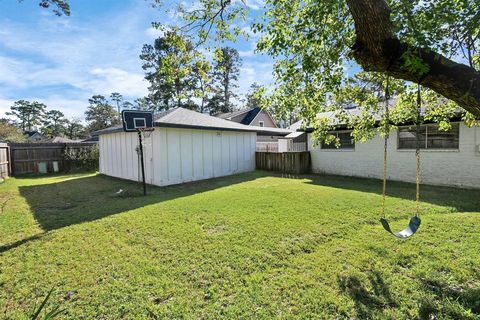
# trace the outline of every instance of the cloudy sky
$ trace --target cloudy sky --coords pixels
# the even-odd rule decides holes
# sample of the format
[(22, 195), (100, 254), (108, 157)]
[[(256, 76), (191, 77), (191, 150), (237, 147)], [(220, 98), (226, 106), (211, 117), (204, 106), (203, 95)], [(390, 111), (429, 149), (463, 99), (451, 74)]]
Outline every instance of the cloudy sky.
[[(158, 34), (157, 30), (151, 28), (151, 21), (170, 22), (173, 17), (162, 10), (150, 8), (148, 0), (70, 0), (72, 15), (68, 17), (57, 17), (47, 10), (39, 8), (37, 0), (26, 0), (22, 2), (0, 0), (0, 117), (4, 116), (13, 102), (20, 99), (42, 101), (51, 109), (62, 110), (68, 118), (76, 117), (82, 118), (90, 97), (95, 94), (108, 95), (112, 92), (121, 92), (129, 101), (146, 95), (148, 84), (144, 79), (139, 56), (143, 44), (152, 42)], [(243, 60), (239, 85), (239, 93), (245, 93), (253, 82), (264, 84), (271, 83), (272, 62), (268, 57), (256, 55), (253, 51), (255, 37), (248, 41), (242, 40), (232, 46), (238, 49)], [(248, 1), (253, 19), (259, 6), (258, 2)], [(242, 27), (248, 27), (248, 22)]]

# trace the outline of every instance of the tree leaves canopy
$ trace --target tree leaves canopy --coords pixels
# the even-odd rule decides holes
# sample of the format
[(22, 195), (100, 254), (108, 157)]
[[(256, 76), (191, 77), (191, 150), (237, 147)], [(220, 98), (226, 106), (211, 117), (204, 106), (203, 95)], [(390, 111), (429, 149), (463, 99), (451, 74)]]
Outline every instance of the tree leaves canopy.
[[(379, 77), (384, 90), (388, 65), (379, 68), (370, 66), (371, 60), (359, 60), (358, 51), (368, 56), (368, 49), (385, 51), (382, 46), (358, 41), (385, 41), (384, 46), (390, 41), (402, 49), (398, 58), (402, 71), (391, 72), (394, 77), (420, 82), (425, 76), (445, 71), (433, 70), (435, 59), (448, 64), (450, 58), (460, 63), (450, 66), (465, 71), (468, 75), (479, 74), (468, 69), (478, 70), (478, 60), (480, 0), (442, 0), (434, 1), (412, 0), (364, 0), (360, 1), (346, 0), (266, 0), (263, 15), (252, 25), (253, 31), (262, 35), (256, 49), (275, 58), (274, 74), (276, 82), (270, 102), (278, 109), (278, 113), (295, 114), (306, 120), (306, 124), (314, 125), (318, 121), (317, 114), (334, 108), (341, 109), (336, 103), (340, 99), (339, 94), (345, 94), (362, 105), (368, 105), (371, 110), (362, 110), (366, 117), (364, 122), (351, 120), (360, 127), (366, 127), (371, 120), (371, 114), (385, 98), (372, 93), (366, 98), (365, 88), (355, 88), (355, 75), (363, 68), (368, 71), (383, 70), (371, 74), (371, 78)], [(204, 0), (197, 3), (196, 9), (183, 14), (186, 24), (200, 29), (198, 36), (201, 41), (214, 30), (214, 39), (231, 29), (245, 13), (239, 14), (246, 7), (240, 2)], [(472, 98), (463, 99), (463, 92), (451, 92), (463, 87), (455, 84), (457, 79), (445, 79), (452, 86), (439, 91), (447, 93), (465, 106), (467, 101), (478, 103), (480, 97), (466, 91)], [(431, 90), (424, 90), (422, 102), (445, 101)], [(428, 110), (436, 109), (438, 113), (446, 114), (452, 105), (448, 103), (434, 103)], [(402, 109), (408, 100), (409, 107), (415, 106), (414, 100), (402, 98), (395, 100), (403, 103)], [(403, 87), (406, 96), (412, 89), (405, 82), (401, 81), (396, 84)], [(434, 89), (438, 90), (443, 81), (435, 79)], [(353, 98), (353, 93), (359, 94), (365, 99)], [(214, 17), (221, 17), (216, 24)], [(461, 63), (465, 63), (467, 68), (463, 68)], [(358, 77), (366, 77), (364, 72)], [(437, 96), (432, 101), (429, 96)], [(372, 52), (372, 57), (379, 52)], [(465, 113), (465, 117), (473, 117)]]
[(94, 131), (101, 130), (120, 123), (120, 119), (118, 114), (115, 109), (104, 96), (100, 95), (94, 95), (89, 101), (89, 105), (85, 113), (85, 118), (89, 123), (89, 130)]

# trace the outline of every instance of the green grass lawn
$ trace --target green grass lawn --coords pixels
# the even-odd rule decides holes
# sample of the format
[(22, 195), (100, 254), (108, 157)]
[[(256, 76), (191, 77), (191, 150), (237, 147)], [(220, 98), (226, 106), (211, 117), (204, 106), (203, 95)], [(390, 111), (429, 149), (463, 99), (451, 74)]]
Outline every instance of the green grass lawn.
[[(293, 179), (262, 172), (245, 174), (178, 186), (150, 189), (147, 197), (140, 196), (140, 188), (137, 184), (94, 174), (13, 178), (0, 185), (0, 318), (25, 319), (54, 286), (47, 310), (59, 303), (66, 310), (62, 318), (75, 319), (212, 318), (360, 318), (414, 319), (423, 318), (480, 319), (480, 191), (423, 186), (422, 226), (416, 235), (408, 240), (397, 240), (383, 230), (379, 222), (381, 182), (373, 180), (311, 175)], [(414, 184), (390, 183), (387, 202), (394, 229), (404, 228), (414, 209)], [(115, 193), (121, 188), (125, 191), (121, 197)]]

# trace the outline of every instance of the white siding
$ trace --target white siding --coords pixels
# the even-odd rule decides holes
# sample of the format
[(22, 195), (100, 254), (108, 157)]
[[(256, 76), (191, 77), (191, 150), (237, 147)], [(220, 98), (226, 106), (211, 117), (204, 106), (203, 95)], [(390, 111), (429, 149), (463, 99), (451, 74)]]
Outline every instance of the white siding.
[(135, 150), (137, 145), (136, 134), (120, 132), (115, 134), (109, 134), (100, 136), (99, 144), (100, 154), (100, 171), (102, 174), (131, 180), (138, 180), (138, 157)]
[[(144, 147), (146, 181), (151, 184), (163, 186), (227, 175), (254, 170), (255, 166), (255, 148), (256, 134), (251, 132), (239, 132), (167, 128), (158, 128), (145, 140)], [(100, 151), (100, 173), (107, 175), (136, 181), (140, 179), (138, 157), (135, 150), (138, 144), (137, 133), (128, 133), (120, 132), (101, 135), (99, 143)]]
[[(459, 150), (421, 150), (422, 183), (436, 185), (447, 185), (480, 188), (480, 156), (479, 149), (480, 141), (480, 128), (469, 128), (461, 123), (460, 128), (460, 135)], [(314, 147), (310, 135), (308, 141), (312, 159), (312, 170), (317, 173), (322, 173), (351, 176), (382, 178), (383, 172), (383, 138), (379, 136), (372, 140), (365, 143), (356, 143), (355, 150), (323, 150), (318, 146)], [(390, 134), (388, 153), (388, 179), (409, 182), (415, 182), (416, 163), (414, 150), (397, 150), (397, 132), (395, 131)]]

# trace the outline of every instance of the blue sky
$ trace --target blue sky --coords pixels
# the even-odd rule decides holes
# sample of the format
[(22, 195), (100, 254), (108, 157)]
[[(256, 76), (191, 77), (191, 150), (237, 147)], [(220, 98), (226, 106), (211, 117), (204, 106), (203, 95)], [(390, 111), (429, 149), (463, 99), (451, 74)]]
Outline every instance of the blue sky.
[[(69, 118), (82, 118), (90, 97), (94, 94), (108, 95), (112, 92), (119, 92), (130, 100), (146, 95), (148, 84), (143, 78), (144, 74), (138, 56), (144, 43), (151, 43), (159, 34), (157, 30), (151, 28), (151, 21), (168, 22), (175, 18), (161, 10), (150, 8), (148, 0), (70, 0), (72, 15), (68, 17), (57, 17), (47, 10), (39, 8), (37, 0), (25, 0), (19, 3), (15, 0), (0, 0), (0, 117), (4, 116), (13, 102), (20, 99), (37, 100), (46, 103), (49, 108), (61, 110)], [(272, 81), (272, 62), (270, 58), (254, 54), (253, 50), (255, 41), (255, 36), (248, 41), (242, 40), (232, 46), (238, 49), (243, 60), (238, 92), (245, 93), (253, 82), (269, 85)], [(253, 17), (260, 2), (249, 1)], [(247, 23), (243, 27), (249, 27)]]

